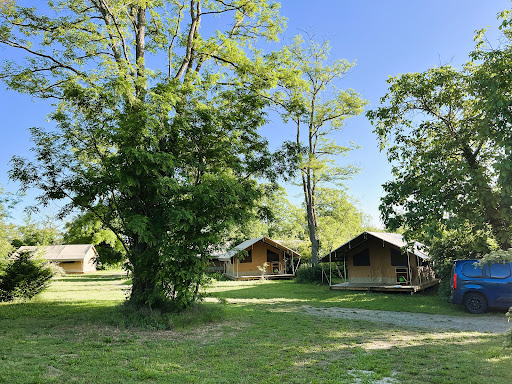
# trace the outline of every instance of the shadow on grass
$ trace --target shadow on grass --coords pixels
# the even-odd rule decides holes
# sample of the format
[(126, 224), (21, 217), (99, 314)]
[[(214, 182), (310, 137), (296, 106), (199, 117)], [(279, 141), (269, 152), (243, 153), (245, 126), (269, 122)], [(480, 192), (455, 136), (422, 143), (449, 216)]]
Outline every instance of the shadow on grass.
[(21, 327), (33, 330), (40, 329), (57, 328), (79, 326), (93, 327), (112, 326), (123, 329), (132, 328), (138, 328), (147, 330), (184, 328), (222, 320), (224, 316), (224, 304), (203, 303), (195, 305), (179, 313), (163, 313), (158, 310), (138, 310), (126, 304), (115, 301), (90, 301), (64, 302), (54, 301), (42, 302), (4, 303), (0, 305), (0, 328)]
[(78, 275), (74, 276), (66, 275), (62, 277), (55, 279), (55, 281), (66, 282), (103, 282), (111, 280), (123, 280), (127, 279), (126, 274), (113, 274), (111, 275), (102, 275), (88, 276)]

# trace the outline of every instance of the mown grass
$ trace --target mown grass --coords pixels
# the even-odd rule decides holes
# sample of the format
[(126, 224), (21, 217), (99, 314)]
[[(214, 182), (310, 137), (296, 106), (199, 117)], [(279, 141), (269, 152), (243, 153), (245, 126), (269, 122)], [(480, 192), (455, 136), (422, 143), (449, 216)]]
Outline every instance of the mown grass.
[(455, 306), (440, 298), (434, 290), (429, 290), (415, 295), (396, 293), (356, 292), (352, 291), (331, 291), (328, 286), (311, 284), (297, 284), (294, 280), (280, 281), (239, 281), (217, 282), (208, 291), (214, 296), (226, 299), (232, 302), (257, 302), (262, 303), (268, 301), (299, 305), (305, 305), (324, 307), (336, 307), (415, 312), (464, 316), (469, 314), (460, 306)]
[(462, 332), (432, 332), (363, 322), (311, 316), (301, 311), (301, 305), (359, 307), (371, 309), (404, 309), (416, 312), (463, 314), (462, 310), (442, 302), (434, 295), (384, 295), (364, 293), (330, 292), (325, 286), (301, 285), (290, 282), (217, 282), (208, 291), (214, 296), (206, 303), (195, 307), (181, 315), (152, 313), (138, 314), (121, 305), (129, 287), (123, 274), (105, 274), (65, 277), (54, 281), (49, 289), (32, 301), (24, 303), (0, 304), (0, 383), (339, 383), (369, 383), (388, 378), (396, 383), (512, 383), (511, 350), (503, 346), (504, 336)]

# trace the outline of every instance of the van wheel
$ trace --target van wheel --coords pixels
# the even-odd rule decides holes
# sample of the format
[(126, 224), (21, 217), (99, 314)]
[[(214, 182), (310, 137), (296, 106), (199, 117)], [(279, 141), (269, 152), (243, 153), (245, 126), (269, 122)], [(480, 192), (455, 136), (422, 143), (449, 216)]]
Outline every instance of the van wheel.
[(473, 292), (469, 292), (465, 297), (464, 301), (464, 305), (466, 309), (469, 313), (476, 314), (480, 314), (486, 312), (488, 307), (487, 302), (485, 296), (479, 293)]

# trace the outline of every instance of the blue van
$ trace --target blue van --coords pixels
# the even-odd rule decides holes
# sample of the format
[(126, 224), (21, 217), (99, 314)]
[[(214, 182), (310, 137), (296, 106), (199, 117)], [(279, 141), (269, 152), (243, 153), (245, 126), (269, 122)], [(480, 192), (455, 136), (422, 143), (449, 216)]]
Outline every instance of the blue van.
[(479, 265), (477, 260), (456, 260), (452, 271), (451, 282), (451, 302), (455, 304), (463, 304), (468, 312), (475, 314), (484, 313), (489, 308), (508, 308), (512, 307), (512, 272), (511, 263), (499, 264), (487, 264), (482, 267)]

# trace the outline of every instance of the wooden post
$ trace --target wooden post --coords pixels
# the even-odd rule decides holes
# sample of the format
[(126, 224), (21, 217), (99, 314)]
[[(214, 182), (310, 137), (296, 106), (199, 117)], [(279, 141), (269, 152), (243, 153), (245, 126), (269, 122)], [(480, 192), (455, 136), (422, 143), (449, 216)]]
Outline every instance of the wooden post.
[(419, 256), (416, 256), (417, 260), (417, 267), (419, 282), (420, 288), (422, 285), (422, 280), (420, 268), (420, 260)]
[(329, 278), (330, 280), (330, 284), (331, 286), (332, 279), (332, 248), (329, 254), (329, 266), (330, 274)]
[(344, 281), (346, 284), (347, 280), (347, 266), (346, 253), (344, 256)]
[(413, 286), (412, 285), (412, 276), (410, 262), (410, 257), (409, 252), (407, 252), (408, 264), (408, 269), (409, 285)]

